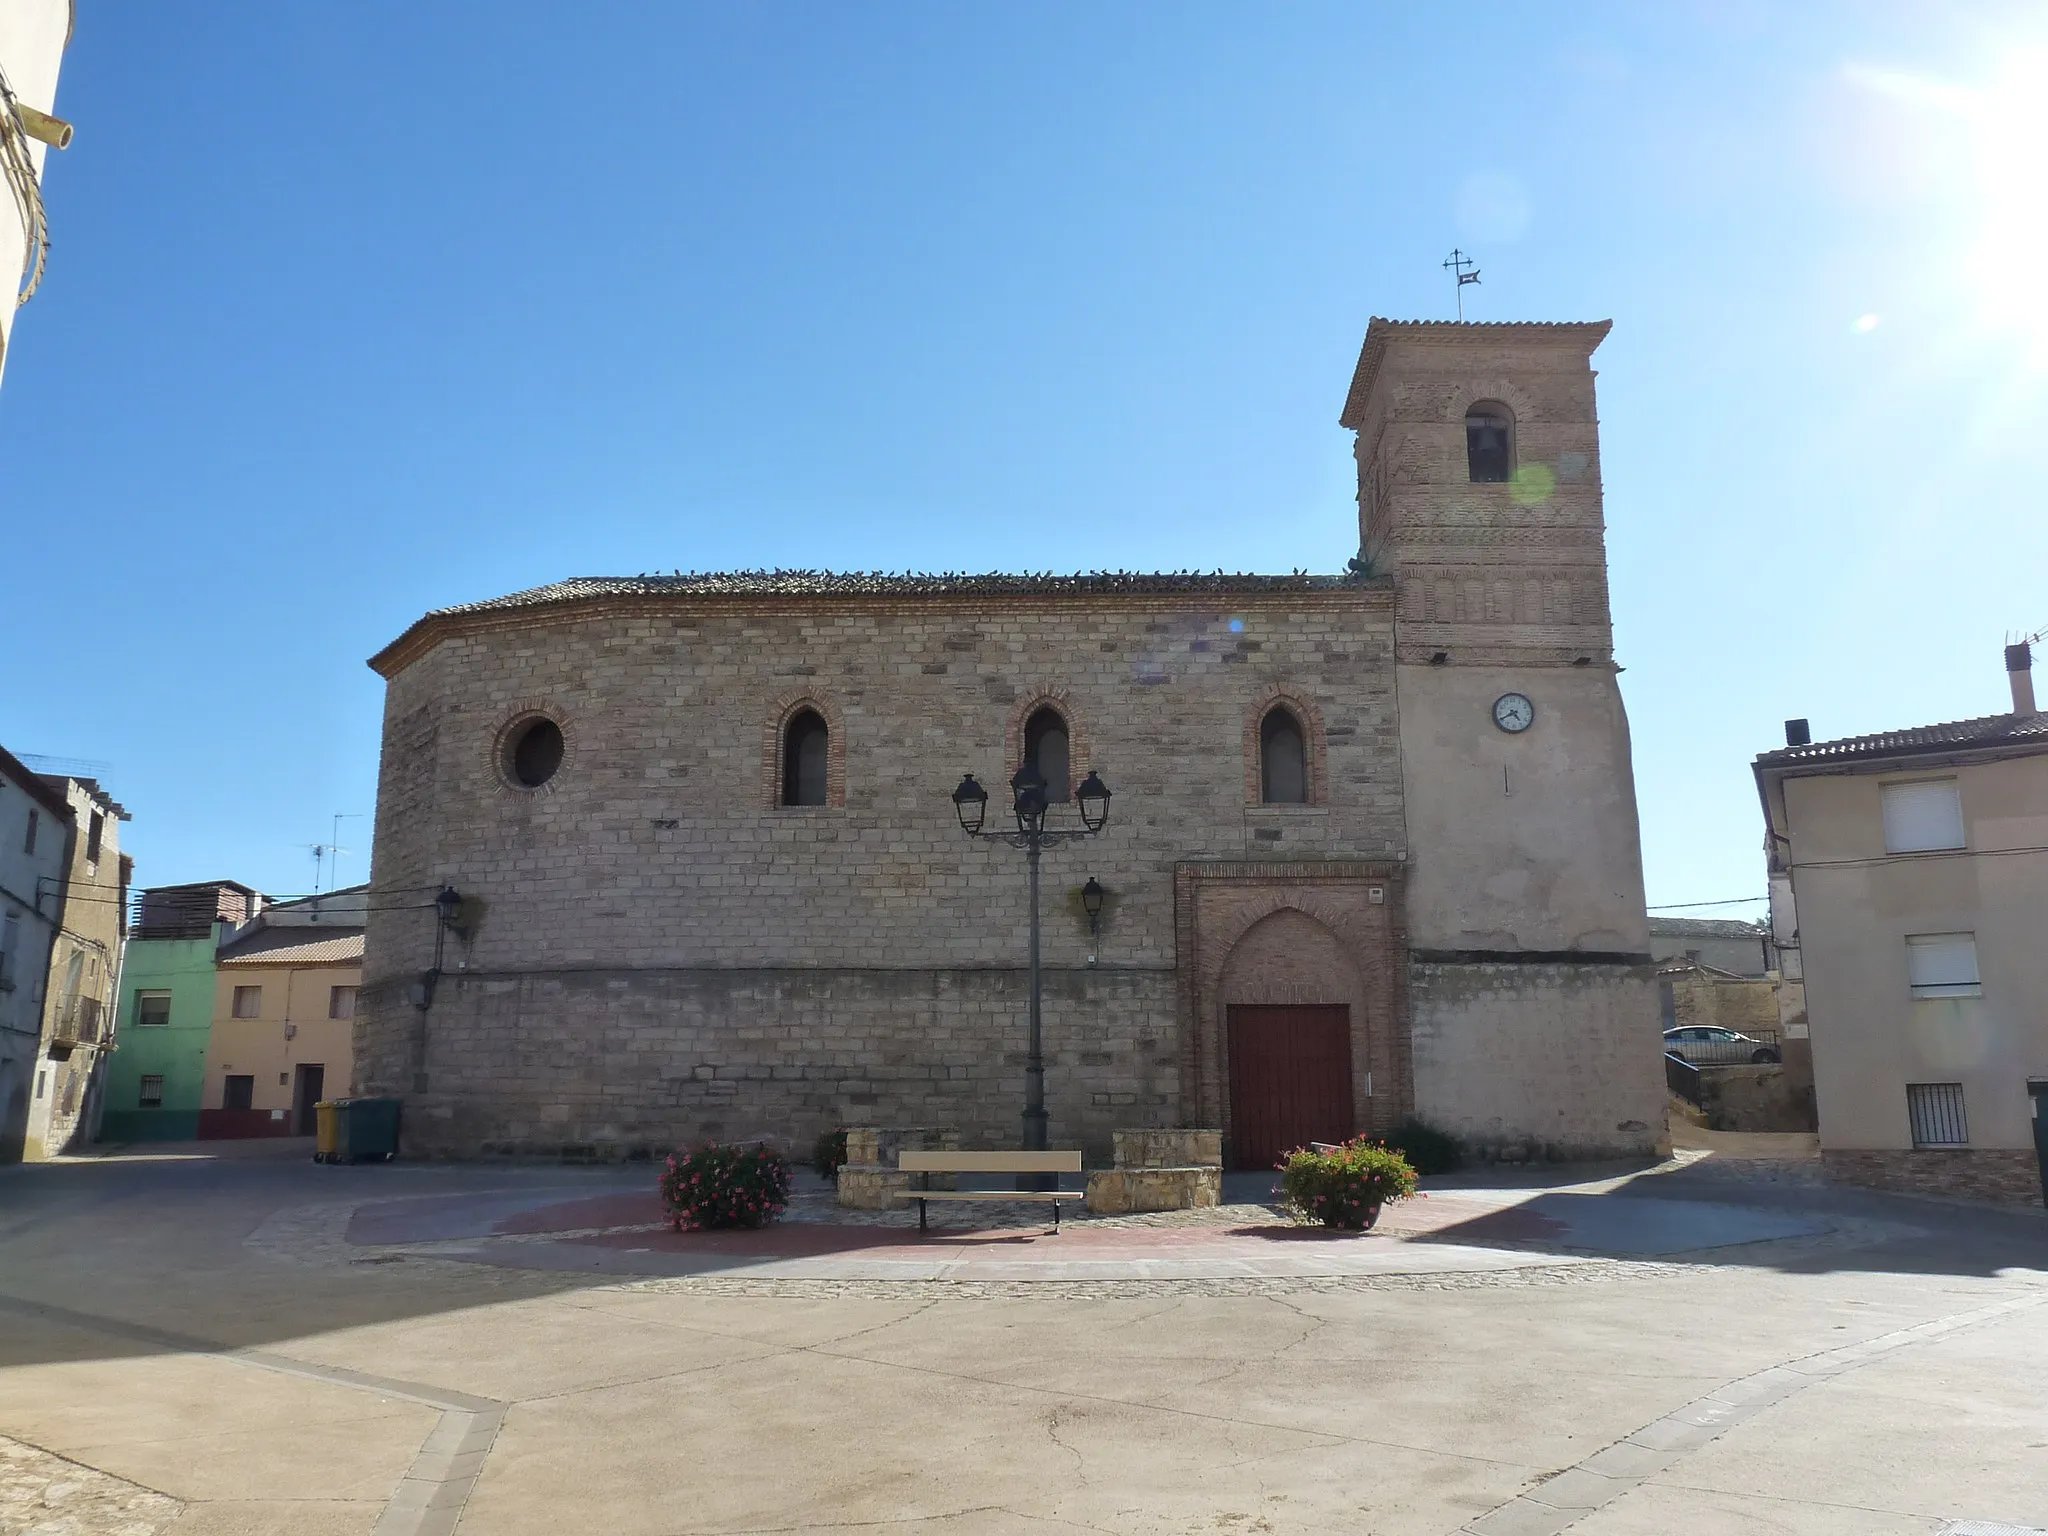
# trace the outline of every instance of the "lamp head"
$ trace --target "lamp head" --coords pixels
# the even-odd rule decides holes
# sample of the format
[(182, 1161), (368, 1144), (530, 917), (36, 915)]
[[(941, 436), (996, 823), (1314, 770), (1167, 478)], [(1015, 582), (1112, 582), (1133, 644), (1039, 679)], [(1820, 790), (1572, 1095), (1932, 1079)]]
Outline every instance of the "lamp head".
[(978, 833), (983, 825), (988, 795), (972, 774), (967, 774), (953, 793), (952, 798), (962, 829), (970, 834)]
[(1090, 832), (1099, 832), (1107, 821), (1111, 792), (1092, 769), (1076, 790), (1076, 798), (1084, 824)]
[(1010, 780), (1013, 794), (1013, 808), (1020, 830), (1031, 830), (1042, 823), (1047, 807), (1047, 791), (1046, 780), (1034, 764), (1026, 762)]

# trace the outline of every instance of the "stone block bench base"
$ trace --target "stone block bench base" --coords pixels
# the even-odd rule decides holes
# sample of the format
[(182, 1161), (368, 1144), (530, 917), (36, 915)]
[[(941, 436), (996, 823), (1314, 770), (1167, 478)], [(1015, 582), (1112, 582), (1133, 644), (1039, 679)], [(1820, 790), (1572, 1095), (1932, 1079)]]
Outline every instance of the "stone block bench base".
[(1214, 1207), (1221, 1204), (1221, 1168), (1211, 1166), (1128, 1168), (1094, 1171), (1087, 1177), (1086, 1208), (1096, 1215), (1115, 1215)]

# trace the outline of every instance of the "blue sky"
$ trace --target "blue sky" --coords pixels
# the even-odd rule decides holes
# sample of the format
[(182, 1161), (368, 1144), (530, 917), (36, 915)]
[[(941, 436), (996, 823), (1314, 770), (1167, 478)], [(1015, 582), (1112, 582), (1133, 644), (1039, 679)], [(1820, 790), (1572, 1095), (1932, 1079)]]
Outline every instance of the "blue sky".
[[(2036, 6), (1755, 3), (1525, 7), (1168, 4), (1030, 7), (472, 3), (164, 6), (84, 0), (56, 105), (79, 131), (46, 172), (55, 249), (44, 288), (20, 316), (0, 402), (0, 519), (12, 567), (0, 740), (13, 750), (105, 761), (144, 884), (227, 876), (279, 891), (307, 890), (333, 813), (373, 809), (382, 685), (362, 661), (423, 611), (571, 576), (681, 567), (1339, 569), (1357, 544), (1348, 440), (1335, 422), (1368, 316), (1448, 318), (1453, 294), (1438, 264), (1455, 243), (1481, 260), (1471, 319), (1614, 319), (1599, 357), (1613, 589), (1653, 904), (1760, 894), (1760, 827), (1747, 762), (1799, 714), (1823, 736), (2000, 711), (2007, 632), (2048, 626), (2042, 420), (2048, 377), (2039, 166), (2048, 26)], [(343, 880), (366, 874), (368, 819), (343, 823)]]

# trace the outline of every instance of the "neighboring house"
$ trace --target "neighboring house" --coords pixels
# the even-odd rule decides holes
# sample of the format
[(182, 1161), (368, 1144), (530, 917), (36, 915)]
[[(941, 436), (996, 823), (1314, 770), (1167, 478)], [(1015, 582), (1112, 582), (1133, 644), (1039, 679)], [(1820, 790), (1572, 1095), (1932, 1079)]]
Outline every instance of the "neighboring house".
[(1651, 956), (1658, 964), (1690, 958), (1712, 968), (1740, 977), (1763, 978), (1779, 968), (1768, 925), (1729, 919), (1695, 919), (1651, 916), (1648, 921)]
[(1661, 1029), (1692, 1028), (1730, 1029), (1774, 1046), (1780, 1033), (1775, 983), (1771, 978), (1746, 976), (1683, 957), (1657, 967)]
[(232, 880), (147, 889), (139, 894), (124, 962), (118, 1033), (120, 1047), (107, 1066), (100, 1137), (102, 1141), (188, 1140), (198, 1134), (206, 1054), (214, 1015), (216, 950), (229, 933), (261, 912), (265, 897)]
[(133, 862), (118, 852), (119, 824), (131, 817), (93, 778), (43, 772), (39, 781), (64, 799), (71, 821), (66, 867), (55, 893), (58, 922), (44, 993), (39, 1058), (23, 1154), (29, 1160), (52, 1156), (92, 1139), (96, 1132), (104, 1065), (115, 1044), (115, 1010), (126, 931), (126, 905)]
[(48, 1080), (41, 1047), (45, 993), (62, 910), (61, 897), (73, 833), (70, 806), (65, 797), (12, 755), (0, 749), (0, 1163), (21, 1159), (39, 1072)]
[[(1356, 438), (1359, 555), (1336, 573), (891, 576), (790, 571), (576, 579), (424, 616), (371, 661), (387, 684), (358, 1086), (403, 1098), (409, 1150), (462, 1155), (502, 1146), (618, 1154), (705, 1137), (810, 1136), (843, 1123), (956, 1126), (977, 1145), (1010, 1145), (1021, 1133), (1029, 887), (1022, 859), (963, 834), (952, 797), (965, 771), (981, 775), (992, 831), (1009, 816), (1008, 781), (1028, 762), (1050, 787), (1054, 824), (1076, 827), (1078, 786), (1095, 770), (1116, 796), (1103, 836), (1049, 852), (1042, 947), (1050, 1135), (1105, 1155), (1120, 1127), (1221, 1126), (1233, 1165), (1267, 1169), (1285, 1148), (1427, 1119), (1486, 1148), (1566, 1156), (1649, 1155), (1667, 1135), (1630, 751), (1610, 624), (1593, 355), (1608, 324), (1416, 323), (1372, 320), (1339, 419)], [(1092, 874), (1116, 901), (1098, 936), (1077, 895)]]
[(2007, 648), (2014, 708), (2007, 714), (1814, 744), (1803, 720), (1787, 722), (1788, 746), (1760, 755), (1753, 765), (1768, 828), (1775, 930), (1799, 969), (1812, 1051), (1824, 1161), (1846, 1179), (1886, 1186), (2024, 1200), (2044, 1198), (2035, 1113), (2048, 1115), (2048, 764), (2048, 715), (2035, 710), (2027, 646)]
[(216, 954), (213, 1020), (205, 1061), (198, 1134), (203, 1139), (313, 1135), (315, 1106), (321, 1099), (346, 1095), (352, 1073), (351, 1035), (361, 974), (367, 890), (359, 886), (273, 906), (225, 937)]
[(0, 372), (4, 372), (16, 308), (32, 293), (41, 276), (48, 243), (40, 181), (47, 147), (67, 144), (70, 127), (52, 116), (62, 55), (71, 37), (73, 0), (7, 0), (0, 4), (0, 160), (4, 160), (3, 180), (11, 195), (0, 196), (0, 263), (7, 280), (0, 288)]

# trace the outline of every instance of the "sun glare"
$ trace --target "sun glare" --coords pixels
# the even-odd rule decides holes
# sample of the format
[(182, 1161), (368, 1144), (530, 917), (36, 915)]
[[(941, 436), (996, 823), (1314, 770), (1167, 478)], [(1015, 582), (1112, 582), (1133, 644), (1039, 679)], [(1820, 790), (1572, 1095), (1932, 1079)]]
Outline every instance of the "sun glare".
[(1970, 312), (1980, 329), (2020, 342), (2032, 369), (2048, 369), (2048, 298), (2042, 280), (2048, 277), (2048, 196), (2044, 196), (2043, 146), (2048, 144), (2048, 48), (2008, 49), (1982, 79), (1972, 84), (1861, 64), (1845, 67), (1850, 81), (1915, 111), (1939, 118), (1943, 141), (1957, 145), (1962, 159), (1946, 182), (1944, 208), (1958, 226), (1941, 231), (1943, 244), (1952, 246), (1952, 279), (1968, 287)]

